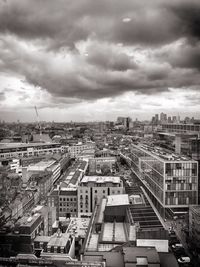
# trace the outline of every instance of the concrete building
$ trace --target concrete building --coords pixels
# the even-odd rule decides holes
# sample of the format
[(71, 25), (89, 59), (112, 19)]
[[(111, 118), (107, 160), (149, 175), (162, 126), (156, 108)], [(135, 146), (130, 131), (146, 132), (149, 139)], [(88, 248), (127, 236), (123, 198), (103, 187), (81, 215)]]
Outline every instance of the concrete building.
[(57, 211), (57, 218), (62, 217), (76, 217), (78, 213), (78, 207), (77, 190), (78, 186), (86, 171), (88, 166), (88, 162), (79, 160), (74, 163), (74, 164), (64, 176), (59, 184), (48, 195), (48, 206), (51, 207), (56, 207)]
[(59, 193), (59, 213), (59, 217), (66, 217), (64, 218), (76, 217), (77, 215), (78, 208), (77, 193), (77, 188), (68, 188), (61, 187)]
[[(85, 264), (85, 266), (90, 266), (101, 267), (105, 266), (114, 267), (145, 267), (147, 266), (152, 267), (156, 267), (165, 266), (161, 265), (161, 261), (158, 253), (155, 248), (151, 247), (146, 248), (142, 247), (131, 247), (127, 245), (128, 246), (123, 246), (118, 249), (114, 249), (111, 251), (85, 252), (81, 259)], [(175, 265), (173, 265), (173, 267), (177, 267), (175, 259), (174, 258), (173, 264), (175, 261)], [(170, 265), (166, 264), (165, 265), (167, 267), (171, 267)]]
[(119, 194), (123, 194), (124, 190), (123, 185), (123, 183), (120, 177), (108, 176), (84, 176), (80, 183), (80, 184), (78, 188), (78, 216), (91, 215), (96, 205), (100, 203), (101, 200), (109, 195)]
[(195, 133), (199, 134), (200, 132), (200, 126), (199, 122), (198, 124), (193, 123), (191, 124), (180, 123), (177, 123), (173, 122), (175, 123), (163, 123), (162, 126), (162, 131), (181, 133)]
[(59, 153), (63, 154), (63, 153), (67, 152), (67, 148), (58, 143), (28, 143), (30, 144), (22, 143), (4, 143), (0, 144), (0, 159), (13, 158), (18, 158), (38, 156), (47, 155), (51, 155), (55, 153)]
[(167, 122), (167, 114), (166, 114), (162, 112), (160, 115), (160, 122), (162, 123)]
[(47, 259), (45, 258), (51, 259), (55, 258), (57, 255), (59, 258), (59, 255), (63, 257), (67, 260), (69, 258), (67, 257), (74, 258), (75, 254), (75, 238), (67, 233), (62, 233), (59, 229), (56, 233), (51, 236), (37, 236), (34, 241), (34, 251), (38, 253), (42, 259)]
[(59, 177), (61, 173), (61, 166), (59, 162), (56, 162), (56, 160), (43, 160), (35, 164), (30, 165), (27, 167), (23, 167), (22, 170), (22, 177), (24, 181), (28, 181), (30, 177), (34, 174), (36, 174), (42, 172), (46, 172), (44, 171), (51, 173), (52, 178), (51, 176), (52, 186)]
[(12, 219), (16, 219), (15, 220), (22, 216), (23, 214), (23, 206), (22, 202), (18, 199), (14, 199), (16, 200), (10, 204), (9, 207), (10, 208), (12, 213), (11, 214)]
[(140, 192), (140, 198), (142, 198), (142, 204), (131, 204), (129, 196), (127, 194), (115, 195), (111, 195), (106, 198), (102, 199), (101, 203), (95, 207), (94, 212), (93, 212), (87, 234), (82, 251), (84, 255), (91, 252), (110, 251), (119, 246), (128, 243), (135, 247), (155, 247), (158, 252), (168, 252), (169, 245), (168, 242), (168, 232), (163, 226), (155, 212), (144, 195)]
[(129, 163), (132, 169), (146, 189), (156, 206), (163, 216), (182, 211), (188, 210), (189, 205), (194, 205), (198, 203), (198, 162), (186, 157), (182, 157), (176, 154), (170, 154), (161, 148), (157, 147), (153, 147), (142, 144), (140, 145), (132, 145), (130, 155), (124, 157)]
[(90, 159), (89, 162), (89, 172), (94, 174), (97, 173), (102, 174), (103, 171), (102, 168), (107, 167), (109, 172), (111, 173), (115, 172), (116, 166), (116, 157), (97, 157), (99, 158)]
[(80, 143), (77, 144), (69, 147), (68, 150), (69, 153), (72, 158), (77, 158), (78, 155), (84, 150), (91, 150), (95, 149), (95, 142), (88, 142), (84, 143), (84, 144), (80, 142)]
[(52, 234), (52, 227), (56, 220), (56, 208), (54, 207), (50, 207), (52, 208), (45, 206), (41, 205), (37, 205), (36, 207), (31, 210), (32, 214), (37, 214), (39, 213), (43, 219), (42, 232), (41, 230), (42, 235), (47, 236), (53, 235)]

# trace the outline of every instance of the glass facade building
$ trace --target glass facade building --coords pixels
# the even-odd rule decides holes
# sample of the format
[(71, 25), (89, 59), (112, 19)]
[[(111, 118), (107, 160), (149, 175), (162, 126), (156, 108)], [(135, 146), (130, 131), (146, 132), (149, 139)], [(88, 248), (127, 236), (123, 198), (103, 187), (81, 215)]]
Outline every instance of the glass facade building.
[(131, 152), (129, 156), (131, 159), (131, 166), (133, 170), (137, 175), (141, 181), (152, 195), (159, 203), (163, 208), (179, 208), (177, 207), (185, 208), (190, 205), (194, 205), (198, 203), (198, 162), (187, 158), (178, 156), (174, 154), (168, 154), (159, 148), (155, 148), (145, 145), (131, 145)]

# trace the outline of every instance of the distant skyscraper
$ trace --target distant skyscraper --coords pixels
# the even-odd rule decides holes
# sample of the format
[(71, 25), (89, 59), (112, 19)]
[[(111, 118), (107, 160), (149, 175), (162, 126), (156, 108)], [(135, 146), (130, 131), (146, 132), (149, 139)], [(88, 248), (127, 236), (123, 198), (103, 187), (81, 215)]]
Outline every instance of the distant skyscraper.
[(177, 123), (177, 117), (175, 116), (172, 117), (172, 122), (175, 123)]
[(159, 114), (155, 114), (155, 122), (158, 123), (159, 119)]
[(167, 120), (167, 114), (166, 114), (162, 112), (160, 115), (160, 122), (166, 122)]
[(169, 116), (167, 121), (169, 122), (167, 123), (172, 123), (172, 119), (171, 116)]

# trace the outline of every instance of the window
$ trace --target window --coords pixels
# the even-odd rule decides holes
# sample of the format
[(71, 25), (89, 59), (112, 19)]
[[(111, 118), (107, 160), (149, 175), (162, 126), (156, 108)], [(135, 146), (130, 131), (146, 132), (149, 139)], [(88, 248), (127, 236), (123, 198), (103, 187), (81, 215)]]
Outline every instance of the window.
[(97, 193), (97, 190), (93, 191), (96, 193)]

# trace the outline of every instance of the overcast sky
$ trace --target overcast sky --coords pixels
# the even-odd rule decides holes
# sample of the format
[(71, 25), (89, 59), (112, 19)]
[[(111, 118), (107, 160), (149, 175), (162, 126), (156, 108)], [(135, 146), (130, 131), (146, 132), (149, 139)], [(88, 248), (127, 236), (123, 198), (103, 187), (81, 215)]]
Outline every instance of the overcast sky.
[(95, 0), (0, 0), (0, 118), (9, 121), (36, 121), (34, 106), (37, 106), (40, 119), (50, 121), (61, 121), (114, 120), (118, 116), (129, 116), (133, 118), (148, 119), (155, 113), (165, 112), (171, 115), (175, 115), (200, 117), (200, 0), (194, 0)]

